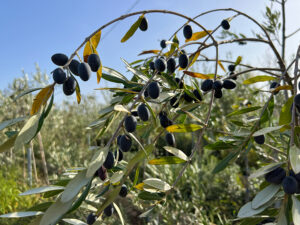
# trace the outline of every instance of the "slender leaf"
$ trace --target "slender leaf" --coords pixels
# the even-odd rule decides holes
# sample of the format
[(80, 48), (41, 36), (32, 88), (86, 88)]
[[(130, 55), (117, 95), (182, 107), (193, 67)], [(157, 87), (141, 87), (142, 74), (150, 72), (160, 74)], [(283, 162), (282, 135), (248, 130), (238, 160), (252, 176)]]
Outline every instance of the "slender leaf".
[(164, 146), (164, 149), (170, 153), (185, 161), (188, 161), (188, 157), (185, 153), (178, 149), (170, 146)]
[(249, 107), (238, 110), (235, 111), (227, 115), (226, 117), (230, 117), (235, 115), (239, 115), (254, 111), (255, 111), (261, 108), (260, 106), (255, 106), (253, 107)]
[(169, 132), (184, 132), (182, 133), (189, 132), (193, 132), (198, 130), (202, 128), (202, 126), (197, 124), (173, 124), (175, 125), (171, 125), (167, 127), (166, 126), (166, 130)]
[(208, 33), (210, 33), (213, 31), (211, 30), (207, 30), (207, 32), (205, 31), (197, 32), (193, 33), (192, 37), (190, 39), (186, 39), (185, 42), (195, 41), (200, 39), (208, 35)]
[(256, 209), (260, 207), (265, 204), (273, 198), (278, 191), (280, 189), (281, 185), (271, 184), (269, 185), (258, 193), (257, 193), (255, 197), (252, 201), (252, 209)]
[(246, 84), (247, 85), (259, 82), (262, 82), (274, 80), (277, 78), (275, 77), (264, 75), (261, 76), (258, 76), (252, 77), (246, 80), (244, 80), (243, 84)]
[(121, 40), (122, 43), (126, 42), (136, 31), (140, 25), (141, 22), (144, 17), (144, 13), (143, 15), (141, 15), (135, 23), (134, 23), (123, 37)]
[(153, 165), (159, 165), (174, 164), (178, 164), (186, 162), (186, 161), (182, 159), (175, 156), (164, 156), (166, 157), (156, 158), (148, 161), (148, 164)]

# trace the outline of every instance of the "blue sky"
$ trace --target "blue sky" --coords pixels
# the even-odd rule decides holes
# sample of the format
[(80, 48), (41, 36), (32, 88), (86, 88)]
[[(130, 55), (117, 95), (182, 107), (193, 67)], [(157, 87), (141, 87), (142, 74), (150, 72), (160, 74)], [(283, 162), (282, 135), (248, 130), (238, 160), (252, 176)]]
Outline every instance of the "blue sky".
[[(70, 55), (86, 37), (96, 29), (107, 22), (125, 13), (137, 0), (114, 0), (110, 1), (90, 0), (83, 1), (75, 0), (65, 0), (39, 1), (35, 0), (21, 1), (11, 0), (13, 1), (0, 1), (0, 27), (1, 31), (0, 40), (1, 45), (0, 64), (0, 89), (4, 88), (16, 78), (22, 75), (22, 68), (26, 73), (31, 74), (35, 72), (35, 62), (39, 65), (42, 71), (49, 73), (55, 68), (50, 59), (52, 54), (60, 52)], [(159, 43), (161, 39), (166, 39), (186, 21), (171, 15), (153, 14), (148, 16), (149, 28), (147, 32), (137, 31), (135, 35), (125, 43), (120, 43), (120, 40), (137, 17), (132, 17), (118, 23), (111, 33), (105, 35), (110, 28), (104, 29), (102, 35), (106, 37), (101, 40), (98, 49), (103, 65), (125, 72), (124, 65), (120, 59), (121, 57), (129, 61), (136, 60), (139, 53), (144, 50), (159, 49)], [(261, 21), (264, 8), (270, 2), (266, 0), (254, 0), (250, 1), (232, 0), (223, 1), (219, 0), (189, 0), (185, 1), (175, 0), (171, 1), (163, 0), (154, 0), (150, 1), (140, 0), (131, 11), (135, 11), (147, 9), (166, 9), (180, 12), (191, 17), (210, 9), (232, 7), (247, 13)], [(260, 63), (266, 60), (268, 56), (263, 47), (254, 47), (250, 44), (242, 48), (238, 44), (220, 48), (221, 56), (226, 56), (226, 52), (231, 51), (234, 59), (239, 55), (244, 55), (244, 62)], [(287, 4), (287, 34), (297, 29), (300, 24), (293, 21), (299, 21), (300, 1), (296, 0), (289, 0)], [(232, 13), (219, 12), (202, 18), (197, 21), (209, 29), (213, 28), (220, 23), (222, 19), (229, 17)], [(241, 17), (232, 22), (230, 31), (251, 34), (251, 29), (257, 28)], [(91, 80), (85, 83), (81, 82), (83, 94), (91, 93), (97, 86), (95, 74)], [(294, 53), (300, 41), (299, 34), (289, 40), (290, 42), (287, 47), (287, 55)], [(108, 82), (102, 82), (101, 86), (108, 86)], [(60, 87), (58, 94), (64, 98)]]

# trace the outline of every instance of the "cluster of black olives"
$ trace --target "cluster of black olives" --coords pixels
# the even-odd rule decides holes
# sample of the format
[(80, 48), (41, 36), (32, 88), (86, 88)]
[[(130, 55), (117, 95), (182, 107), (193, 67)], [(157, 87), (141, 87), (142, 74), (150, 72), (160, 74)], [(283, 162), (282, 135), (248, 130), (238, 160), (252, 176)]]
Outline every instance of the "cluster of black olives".
[(295, 194), (295, 193), (299, 194), (300, 192), (300, 173), (295, 174), (294, 171), (290, 170), (288, 175), (286, 175), (286, 171), (283, 168), (279, 167), (269, 172), (265, 175), (265, 180), (270, 183), (277, 184), (281, 184), (285, 193), (288, 194)]
[[(64, 67), (68, 61), (69, 60), (67, 56), (66, 55), (61, 53), (57, 53), (52, 56), (51, 59), (53, 63), (61, 67), (56, 68), (52, 73), (53, 73), (53, 80), (58, 84), (63, 84), (63, 90), (64, 94), (68, 96), (73, 94), (75, 92), (76, 86), (76, 81), (74, 77), (70, 75), (69, 77), (62, 67)], [(72, 59), (72, 60), (68, 66), (68, 70), (74, 75), (79, 76), (83, 81), (87, 81), (89, 80), (91, 75), (91, 71), (96, 72), (97, 72), (101, 65), (100, 59), (98, 55), (96, 54), (90, 54), (88, 57), (87, 63), (85, 62), (80, 63), (80, 62), (74, 59)]]

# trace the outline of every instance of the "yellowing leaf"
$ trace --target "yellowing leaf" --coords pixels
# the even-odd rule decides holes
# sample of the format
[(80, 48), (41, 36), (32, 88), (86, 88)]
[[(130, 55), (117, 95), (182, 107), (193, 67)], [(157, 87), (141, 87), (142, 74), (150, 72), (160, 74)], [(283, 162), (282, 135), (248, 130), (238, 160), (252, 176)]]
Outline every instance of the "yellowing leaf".
[[(197, 32), (193, 33), (192, 37), (190, 39), (186, 39), (185, 42), (195, 41), (204, 37), (208, 35), (209, 34), (205, 31), (200, 31), (202, 32)], [(210, 33), (213, 31), (211, 30), (206, 30)]]
[(193, 132), (198, 130), (202, 128), (202, 126), (201, 125), (193, 124), (176, 124), (169, 126), (165, 129), (169, 132)]
[(96, 34), (92, 36), (88, 42), (86, 44), (84, 48), (83, 56), (84, 60), (84, 62), (87, 62), (88, 56), (93, 53), (93, 48), (92, 50), (91, 46), (95, 49), (96, 49), (99, 43), (101, 36), (101, 30), (99, 30)]
[(171, 187), (167, 182), (160, 180), (162, 179), (154, 178), (149, 178), (145, 180), (144, 179), (144, 184), (148, 185), (156, 189), (163, 191), (167, 191), (171, 189)]
[(174, 164), (178, 164), (186, 162), (186, 161), (178, 157), (174, 156), (164, 156), (166, 157), (156, 158), (148, 161), (148, 164), (153, 165), (157, 165)]
[(97, 72), (97, 82), (99, 85), (100, 81), (100, 80), (102, 76), (102, 64), (100, 60), (100, 67)]
[[(200, 54), (200, 51), (195, 52), (197, 53), (192, 54), (189, 58), (189, 62), (191, 62), (188, 67), (190, 67), (195, 63), (198, 58)], [(183, 70), (183, 68), (179, 68), (179, 70)]]
[(30, 115), (33, 115), (37, 113), (41, 107), (41, 106), (46, 104), (47, 101), (50, 97), (54, 90), (54, 85), (50, 85), (40, 90), (40, 91), (36, 96), (33, 102), (32, 107), (30, 113)]
[(239, 65), (241, 63), (242, 59), (242, 57), (240, 56), (238, 56), (235, 62), (235, 65)]
[(243, 84), (247, 84), (246, 85), (255, 83), (260, 82), (268, 81), (277, 79), (275, 78), (277, 77), (275, 77), (264, 75), (260, 76), (258, 76), (252, 77), (244, 81)]
[(282, 85), (284, 86), (280, 86), (274, 89), (272, 92), (276, 92), (282, 90), (291, 90), (294, 88), (290, 85)]
[(192, 77), (203, 79), (212, 79), (214, 76), (214, 74), (203, 74), (190, 71), (183, 71), (183, 73), (188, 75)]
[(136, 185), (133, 187), (139, 190), (143, 190), (144, 184), (145, 183), (140, 183)]
[(123, 37), (121, 40), (122, 44), (123, 43), (126, 41), (135, 33), (139, 26), (141, 22), (144, 17), (144, 15), (145, 14), (141, 15), (135, 23), (134, 23)]
[(220, 60), (218, 60), (218, 64), (225, 73), (226, 71), (226, 70)]
[(147, 50), (142, 52), (138, 55), (141, 56), (139, 55), (149, 54), (154, 53), (152, 54), (157, 54), (161, 51), (159, 50)]
[(76, 90), (75, 88), (76, 92), (76, 96), (77, 102), (79, 105), (81, 101), (81, 96), (79, 84), (77, 82), (76, 85)]

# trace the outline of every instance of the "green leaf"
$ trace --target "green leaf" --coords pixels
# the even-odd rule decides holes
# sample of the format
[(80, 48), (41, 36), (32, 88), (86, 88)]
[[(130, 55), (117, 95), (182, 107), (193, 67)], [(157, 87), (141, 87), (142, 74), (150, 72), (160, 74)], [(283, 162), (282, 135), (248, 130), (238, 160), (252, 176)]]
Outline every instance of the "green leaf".
[(33, 89), (29, 89), (23, 92), (14, 98), (14, 102), (15, 101), (23, 96), (35, 91), (43, 89), (41, 88), (31, 88)]
[(298, 199), (294, 196), (292, 196), (293, 205), (292, 208), (292, 215), (294, 224), (300, 224), (300, 203)]
[(141, 22), (144, 17), (144, 13), (143, 15), (141, 15), (135, 23), (134, 23), (123, 37), (121, 40), (122, 43), (126, 42), (136, 31), (138, 28)]
[(263, 135), (267, 133), (269, 133), (280, 129), (284, 126), (278, 126), (274, 127), (267, 127), (259, 130), (254, 133), (253, 134), (254, 137), (257, 136)]
[(162, 200), (160, 199), (164, 198), (165, 195), (162, 193), (151, 193), (144, 191), (143, 191), (138, 194), (138, 198), (142, 199), (143, 200)]
[(256, 209), (260, 207), (265, 204), (273, 198), (278, 191), (280, 189), (281, 185), (271, 184), (269, 185), (258, 193), (254, 198), (252, 201), (252, 209)]
[(82, 203), (86, 198), (88, 194), (92, 184), (92, 180), (90, 180), (86, 186), (84, 191), (83, 191), (81, 195), (75, 202), (72, 206), (71, 209), (66, 213), (70, 213), (76, 210)]
[(64, 214), (68, 212), (68, 211), (71, 207), (74, 200), (75, 200), (76, 196), (75, 197), (67, 202), (64, 202), (64, 203), (60, 201), (60, 198), (57, 199), (55, 203), (50, 206), (46, 211), (41, 220), (40, 225), (55, 225), (59, 219), (61, 219)]
[(14, 135), (7, 140), (3, 143), (0, 145), (0, 153), (1, 153), (10, 149), (10, 148), (14, 147), (15, 141), (18, 135), (16, 134)]
[(24, 196), (28, 195), (37, 194), (43, 193), (56, 190), (64, 190), (65, 188), (66, 187), (56, 186), (44, 186), (46, 187), (41, 187), (32, 189), (19, 194), (20, 196)]
[(277, 168), (281, 166), (283, 163), (284, 162), (280, 162), (276, 163), (272, 163), (259, 169), (252, 173), (249, 177), (249, 179), (258, 177), (266, 174), (271, 171), (272, 171)]
[(266, 204), (259, 208), (255, 209), (252, 208), (252, 202), (249, 202), (247, 203), (242, 207), (241, 208), (239, 211), (237, 216), (240, 218), (244, 218), (253, 216), (258, 214), (262, 212), (268, 207), (269, 207), (270, 204)]
[(19, 122), (23, 121), (28, 117), (20, 117), (18, 118), (17, 118), (9, 120), (4, 121), (0, 123), (0, 131), (7, 127), (15, 124)]
[(35, 135), (38, 129), (39, 123), (39, 117), (37, 114), (30, 117), (30, 118), (23, 127), (19, 133), (17, 137), (14, 145), (15, 149), (17, 149), (21, 148), (23, 144), (26, 144), (32, 140), (32, 139)]
[(186, 162), (186, 161), (182, 159), (175, 156), (164, 156), (166, 157), (156, 158), (148, 161), (148, 164), (153, 165), (157, 165), (174, 164), (178, 164)]
[(16, 218), (29, 217), (33, 216), (42, 215), (43, 213), (44, 212), (36, 211), (29, 211), (25, 212), (17, 212), (11, 213), (0, 215), (0, 218)]
[(283, 125), (288, 124), (291, 122), (292, 115), (291, 114), (291, 107), (293, 103), (294, 97), (295, 96), (291, 96), (286, 102), (281, 109), (280, 115), (279, 118), (279, 125)]
[[(68, 202), (78, 194), (82, 187), (84, 187), (91, 179), (90, 177), (86, 176), (87, 172), (86, 170), (83, 170), (74, 177), (68, 184), (63, 192), (61, 196), (61, 202)], [(94, 175), (95, 171), (93, 174)]]
[(124, 172), (122, 171), (117, 171), (119, 172), (115, 172), (110, 178), (110, 182), (114, 184), (115, 183), (119, 182), (122, 178), (124, 176)]
[(268, 106), (264, 112), (261, 118), (260, 123), (261, 124), (268, 121), (271, 117), (273, 113), (274, 105), (274, 96), (272, 96), (271, 100), (269, 102)]
[(208, 150), (220, 150), (231, 149), (236, 147), (238, 147), (229, 142), (219, 141), (216, 142), (211, 144), (209, 144), (204, 146), (205, 149)]
[(260, 106), (255, 106), (253, 107), (249, 107), (238, 110), (235, 111), (227, 115), (226, 117), (230, 117), (235, 115), (239, 115), (254, 111), (255, 111), (261, 108)]
[(175, 125), (171, 125), (167, 127), (166, 126), (166, 130), (169, 132), (184, 132), (182, 133), (189, 132), (193, 132), (198, 130), (202, 128), (202, 126), (197, 124), (173, 124)]
[(164, 149), (170, 153), (185, 161), (188, 161), (188, 157), (185, 153), (178, 149), (170, 146), (164, 146)]
[(167, 191), (171, 189), (171, 186), (167, 183), (166, 182), (161, 180), (157, 178), (149, 178), (145, 180), (144, 179), (143, 183), (157, 189), (161, 191)]
[(44, 212), (55, 202), (43, 202), (43, 203), (33, 206), (32, 207), (27, 210), (29, 211), (40, 211)]
[(104, 147), (96, 152), (93, 157), (90, 164), (89, 163), (88, 169), (85, 176), (90, 177), (94, 176), (95, 172), (102, 166), (106, 158), (109, 149), (106, 147)]
[(230, 161), (236, 157), (237, 157), (239, 152), (230, 152), (225, 158), (220, 161), (214, 169), (213, 172), (215, 174), (225, 169)]
[(103, 65), (103, 70), (104, 70), (108, 73), (106, 74), (107, 73), (102, 73), (102, 78), (108, 81), (110, 81), (116, 83), (121, 83), (125, 84), (129, 82), (127, 78), (119, 72), (111, 68), (107, 67), (104, 67)]
[(289, 151), (289, 155), (291, 166), (293, 170), (295, 173), (296, 174), (300, 172), (300, 149), (295, 145), (291, 146), (291, 147)]
[(262, 82), (274, 80), (277, 78), (275, 77), (264, 75), (261, 76), (258, 76), (252, 77), (246, 80), (244, 80), (243, 84), (246, 84), (247, 85), (259, 82)]
[(241, 63), (242, 59), (242, 57), (240, 56), (238, 56), (235, 62), (235, 65), (239, 65)]

